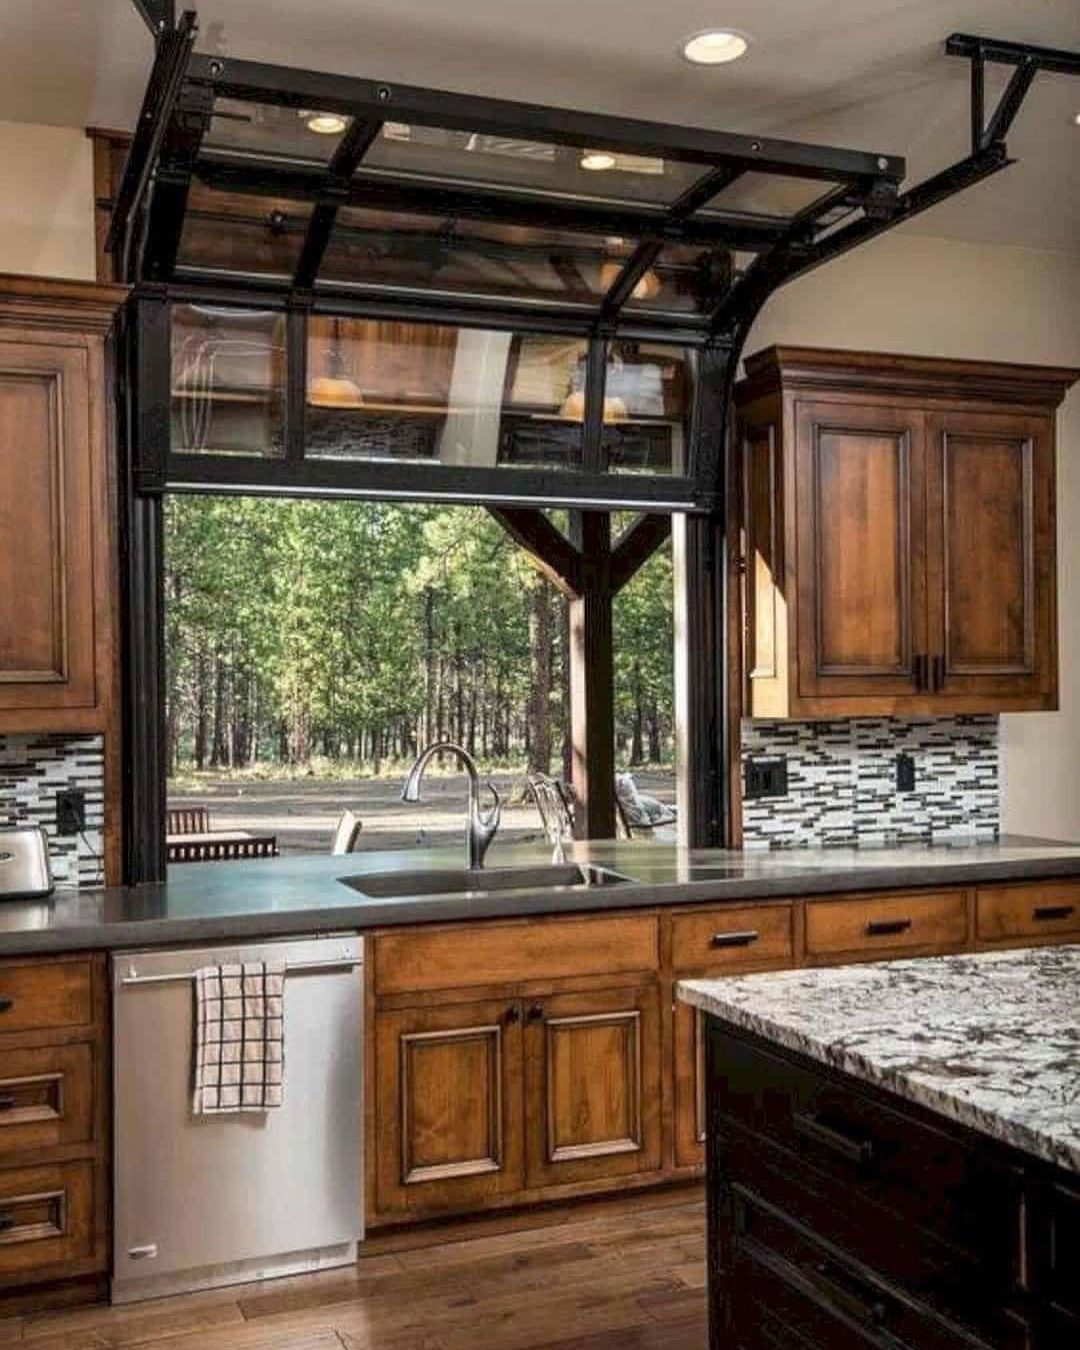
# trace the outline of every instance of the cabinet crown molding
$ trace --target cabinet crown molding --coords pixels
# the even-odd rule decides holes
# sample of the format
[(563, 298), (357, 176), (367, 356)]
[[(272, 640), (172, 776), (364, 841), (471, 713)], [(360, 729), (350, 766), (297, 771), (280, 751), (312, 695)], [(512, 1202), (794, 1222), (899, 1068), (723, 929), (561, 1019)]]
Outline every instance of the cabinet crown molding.
[(129, 288), (117, 285), (106, 285), (86, 281), (19, 276), (0, 273), (0, 328), (25, 327), (58, 331), (105, 334), (111, 330), (118, 312), (128, 298)]
[(1047, 409), (1058, 408), (1072, 384), (1080, 378), (1080, 369), (1027, 364), (954, 359), (837, 349), (774, 345), (745, 358), (746, 377), (736, 388), (740, 405), (779, 389), (823, 391), (871, 390), (884, 395), (1000, 403)]

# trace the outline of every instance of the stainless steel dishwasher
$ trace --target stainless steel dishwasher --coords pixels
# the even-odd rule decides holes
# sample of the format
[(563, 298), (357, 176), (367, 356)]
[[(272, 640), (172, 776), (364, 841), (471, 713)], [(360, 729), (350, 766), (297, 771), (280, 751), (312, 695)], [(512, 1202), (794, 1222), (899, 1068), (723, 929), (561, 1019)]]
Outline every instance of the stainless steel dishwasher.
[[(363, 1235), (362, 1152), (363, 939), (347, 935), (263, 943), (119, 953), (111, 961), (114, 1014), (114, 1303), (350, 1263)], [(202, 966), (273, 959), (284, 960), (284, 1103), (261, 1113), (197, 1116), (192, 1113), (194, 974)]]

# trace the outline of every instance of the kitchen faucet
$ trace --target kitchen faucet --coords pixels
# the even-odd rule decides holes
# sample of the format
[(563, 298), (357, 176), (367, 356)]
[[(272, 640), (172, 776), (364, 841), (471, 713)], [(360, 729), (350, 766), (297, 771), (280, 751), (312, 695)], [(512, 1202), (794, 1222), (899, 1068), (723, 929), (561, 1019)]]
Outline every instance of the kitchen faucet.
[(401, 800), (408, 802), (418, 802), (420, 798), (420, 781), (429, 762), (437, 753), (448, 752), (457, 756), (469, 777), (469, 786), (466, 843), (467, 865), (471, 871), (482, 868), (485, 855), (498, 830), (502, 811), (502, 800), (493, 783), (488, 779), (486, 786), (493, 796), (493, 804), (486, 812), (481, 808), (479, 771), (473, 758), (464, 748), (450, 741), (439, 741), (429, 746), (421, 752), (408, 773), (401, 792)]

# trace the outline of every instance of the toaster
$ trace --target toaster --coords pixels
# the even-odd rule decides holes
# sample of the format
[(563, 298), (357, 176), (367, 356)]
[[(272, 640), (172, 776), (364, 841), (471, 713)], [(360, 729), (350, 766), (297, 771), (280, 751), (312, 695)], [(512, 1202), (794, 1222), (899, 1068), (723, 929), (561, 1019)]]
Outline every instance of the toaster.
[(49, 860), (48, 837), (40, 826), (21, 825), (8, 828), (0, 828), (0, 901), (5, 899), (42, 897), (50, 895), (55, 890)]

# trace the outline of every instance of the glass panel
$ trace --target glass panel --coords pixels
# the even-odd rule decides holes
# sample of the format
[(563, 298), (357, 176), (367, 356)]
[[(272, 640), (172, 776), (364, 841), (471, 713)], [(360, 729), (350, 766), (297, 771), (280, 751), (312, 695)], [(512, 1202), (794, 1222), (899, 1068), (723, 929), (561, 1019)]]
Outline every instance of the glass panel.
[(172, 450), (179, 453), (207, 453), (277, 457), (282, 454), (284, 437), (285, 317), (273, 312), (177, 304), (172, 307), (171, 355), (172, 361)]
[(701, 214), (707, 216), (711, 211), (722, 212), (730, 211), (782, 217), (793, 216), (813, 202), (829, 194), (838, 185), (830, 182), (753, 172), (748, 172), (737, 179), (721, 193), (710, 201)]
[(283, 158), (326, 165), (350, 123), (348, 118), (321, 109), (299, 109), (222, 97), (215, 100), (212, 120), (204, 142), (207, 148), (250, 152), (266, 158)]
[(606, 381), (603, 443), (611, 473), (687, 474), (694, 373), (692, 353), (683, 348), (620, 339), (609, 344)]
[(574, 469), (581, 465), (581, 427), (575, 392), (584, 390), (585, 342), (579, 339), (550, 338), (422, 324), (312, 317), (308, 324), (307, 457), (443, 463), (473, 468), (520, 466)]
[[(574, 232), (379, 210), (342, 208), (319, 274), (325, 281), (376, 284), (541, 301), (577, 302), (595, 308), (632, 251), (633, 242), (615, 236), (604, 238)], [(670, 261), (643, 280), (642, 287), (658, 307), (692, 308), (694, 299), (657, 280), (689, 269), (698, 252), (684, 249), (687, 258), (677, 257), (677, 247), (664, 250)]]
[(597, 198), (660, 204), (670, 203), (707, 171), (707, 165), (667, 160), (658, 156), (608, 152), (602, 148), (583, 149), (546, 142), (434, 127), (388, 122), (365, 158), (361, 171), (372, 168), (463, 183), (509, 186)]
[[(657, 259), (640, 280), (625, 307), (629, 311), (658, 311), (698, 314), (715, 304), (717, 292), (726, 289), (727, 255), (722, 250), (713, 255), (711, 250), (684, 244), (664, 245)], [(618, 272), (611, 272), (610, 265), (608, 274), (613, 282)]]
[(218, 192), (196, 184), (190, 194), (177, 259), (179, 265), (240, 273), (292, 278), (302, 248), (312, 211), (310, 204)]

